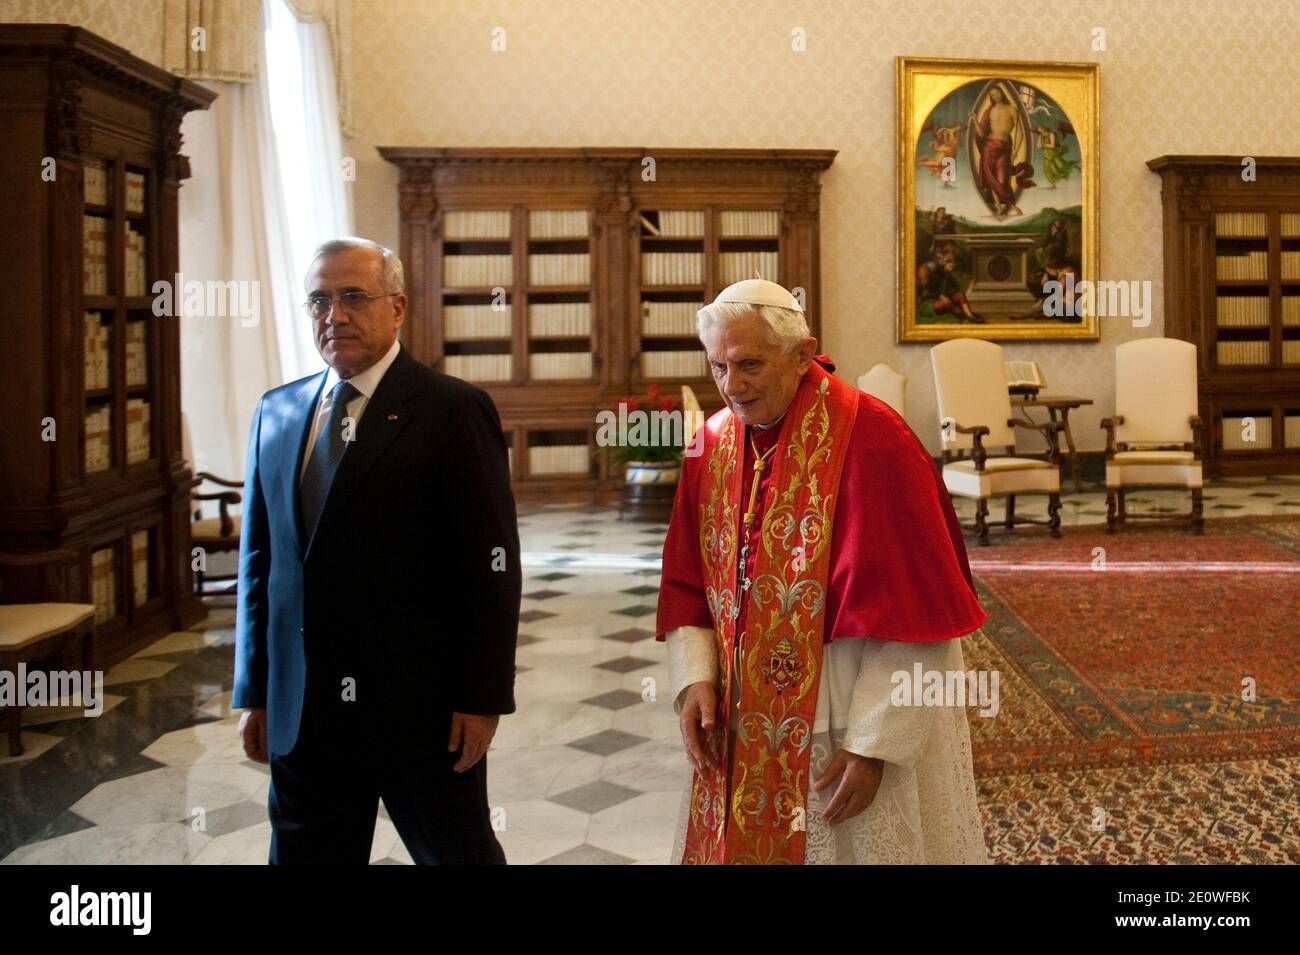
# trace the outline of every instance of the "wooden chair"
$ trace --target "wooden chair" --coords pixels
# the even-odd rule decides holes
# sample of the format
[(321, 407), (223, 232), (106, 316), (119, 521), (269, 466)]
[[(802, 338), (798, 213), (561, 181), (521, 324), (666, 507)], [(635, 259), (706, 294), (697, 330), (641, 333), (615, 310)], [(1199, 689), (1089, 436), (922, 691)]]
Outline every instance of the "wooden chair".
[[(17, 675), (19, 665), (46, 661), (57, 657), (59, 669), (89, 671), (91, 661), (95, 608), (93, 604), (49, 602), (0, 604), (0, 670)], [(35, 566), (57, 563), (70, 563), (76, 560), (76, 552), (66, 549), (21, 553), (0, 553), (0, 566)], [(6, 716), (9, 755), (16, 757), (23, 754), (21, 704), (0, 708)]]
[[(240, 514), (230, 514), (230, 508), (240, 506), (243, 483), (216, 476), (204, 470), (195, 473), (191, 486), (192, 517), (191, 534), (193, 546), (202, 548), (206, 555), (229, 552), (238, 552), (240, 543)], [(195, 570), (195, 593), (200, 596), (229, 593), (233, 586), (205, 590), (205, 584), (233, 584), (238, 574), (212, 575), (203, 570)], [(187, 418), (182, 412), (183, 454), (187, 462), (193, 467), (192, 442)], [(206, 501), (217, 501), (219, 513), (214, 517), (204, 517), (202, 503)], [(198, 489), (206, 483), (234, 490), (198, 494)]]
[(902, 417), (906, 420), (905, 407), (905, 389), (907, 378), (884, 363), (878, 363), (857, 379), (857, 386), (860, 390), (877, 398), (886, 403)]
[[(1203, 423), (1198, 413), (1196, 346), (1178, 339), (1154, 338), (1128, 342), (1116, 348), (1116, 414), (1100, 423), (1107, 434), (1106, 456), (1107, 530), (1112, 533), (1129, 519), (1144, 520), (1190, 521), (1194, 533), (1203, 533), (1202, 471)], [(1173, 487), (1191, 490), (1191, 510), (1185, 514), (1131, 515), (1126, 512), (1125, 493), (1131, 487)]]
[[(930, 354), (936, 389), (943, 444), (943, 479), (950, 494), (977, 500), (974, 529), (980, 546), (988, 546), (988, 500), (992, 497), (1006, 497), (1006, 515), (1002, 525), (1010, 530), (1017, 524), (1041, 524), (1049, 527), (1051, 536), (1060, 537), (1059, 433), (1063, 426), (1060, 422), (1035, 423), (1012, 416), (1001, 346), (977, 339), (955, 339), (933, 347)], [(1047, 460), (1017, 456), (1015, 427), (1038, 431), (1047, 440)], [(1042, 520), (1015, 516), (1015, 496), (1030, 493), (1048, 495), (1048, 519)], [(984, 444), (1004, 446), (1004, 454), (992, 457)]]

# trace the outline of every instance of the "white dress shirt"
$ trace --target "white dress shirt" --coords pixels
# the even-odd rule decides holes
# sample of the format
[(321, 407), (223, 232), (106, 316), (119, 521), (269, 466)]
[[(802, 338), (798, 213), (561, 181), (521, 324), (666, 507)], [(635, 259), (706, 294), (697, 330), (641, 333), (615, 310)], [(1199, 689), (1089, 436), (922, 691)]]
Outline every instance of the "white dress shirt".
[[(346, 413), (354, 423), (353, 432), (354, 440), (366, 406), (400, 350), (400, 344), (396, 339), (387, 353), (371, 367), (347, 380), (359, 393), (346, 404)], [(321, 432), (328, 424), (332, 408), (331, 394), (340, 377), (336, 369), (330, 368), (320, 395), (300, 464), (299, 481), (303, 477), (314, 446)]]

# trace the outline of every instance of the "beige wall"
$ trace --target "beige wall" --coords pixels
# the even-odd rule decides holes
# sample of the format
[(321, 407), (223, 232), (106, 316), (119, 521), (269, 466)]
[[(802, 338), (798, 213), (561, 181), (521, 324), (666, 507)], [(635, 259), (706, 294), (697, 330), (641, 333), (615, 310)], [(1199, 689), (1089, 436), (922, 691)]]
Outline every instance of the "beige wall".
[[(1291, 0), (1120, 0), (1021, 7), (998, 0), (927, 0), (921, 3), (748, 0), (501, 0), (491, 3), (437, 0), (354, 0), (353, 35), (356, 206), (358, 231), (389, 244), (399, 242), (396, 172), (373, 151), (379, 145), (497, 146), (820, 147), (841, 151), (824, 180), (822, 225), (824, 346), (850, 380), (877, 361), (889, 362), (908, 376), (908, 419), (933, 451), (939, 447), (926, 345), (895, 345), (894, 122), (893, 56), (914, 55), (1096, 61), (1102, 65), (1101, 279), (1151, 280), (1154, 299), (1153, 327), (1137, 331), (1124, 319), (1103, 319), (1100, 343), (1007, 345), (1007, 357), (1039, 360), (1055, 392), (1092, 396), (1098, 404), (1078, 415), (1074, 433), (1085, 450), (1103, 446), (1097, 421), (1113, 410), (1113, 348), (1133, 336), (1158, 334), (1163, 325), (1159, 180), (1144, 163), (1160, 153), (1299, 154), (1300, 130), (1293, 117), (1300, 90), (1300, 5)], [(159, 1), (38, 3), (4, 0), (0, 13), (28, 20), (57, 7), (156, 62), (161, 31), (144, 22)], [(798, 25), (807, 31), (807, 52), (790, 51), (790, 30)], [(491, 30), (506, 28), (507, 52), (490, 51)], [(1107, 51), (1091, 51), (1093, 28), (1106, 29)]]
[(155, 65), (161, 65), (163, 56), (163, 0), (0, 0), (0, 23), (31, 22), (64, 23), (81, 26), (126, 49), (135, 55)]
[[(1300, 84), (1300, 6), (1292, 0), (1135, 0), (1019, 6), (999, 0), (927, 0), (921, 3), (662, 0), (503, 0), (489, 4), (392, 0), (357, 0), (354, 39), (358, 229), (384, 242), (399, 238), (395, 172), (372, 152), (375, 145), (502, 146), (620, 145), (836, 148), (840, 154), (824, 179), (822, 217), (824, 345), (849, 380), (883, 360), (908, 375), (908, 420), (933, 450), (940, 447), (926, 344), (895, 345), (894, 55), (1098, 61), (1102, 66), (1101, 278), (1151, 280), (1155, 305), (1152, 328), (1137, 330), (1126, 319), (1104, 319), (1099, 343), (1007, 345), (1007, 359), (1033, 358), (1043, 365), (1053, 391), (1093, 396), (1098, 405), (1079, 414), (1074, 430), (1081, 448), (1102, 448), (1099, 419), (1113, 410), (1113, 348), (1127, 338), (1158, 333), (1163, 324), (1159, 179), (1144, 162), (1163, 153), (1300, 154), (1300, 127), (1292, 121)], [(490, 52), (490, 32), (495, 25), (507, 28), (507, 53)], [(790, 30), (799, 25), (807, 30), (807, 52), (790, 51)], [(1091, 30), (1105, 27), (1107, 51), (1091, 52)]]

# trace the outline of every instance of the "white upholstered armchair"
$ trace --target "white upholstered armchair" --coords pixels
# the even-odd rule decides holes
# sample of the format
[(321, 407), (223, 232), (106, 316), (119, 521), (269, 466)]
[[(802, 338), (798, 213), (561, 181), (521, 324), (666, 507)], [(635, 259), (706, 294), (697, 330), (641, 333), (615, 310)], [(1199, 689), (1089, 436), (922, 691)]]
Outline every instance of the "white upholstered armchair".
[(905, 390), (907, 378), (886, 364), (878, 363), (857, 379), (857, 385), (860, 390), (877, 398), (889, 405), (901, 417), (906, 419), (905, 406)]
[[(1060, 422), (1035, 423), (1012, 416), (1002, 348), (994, 343), (973, 339), (954, 339), (933, 347), (930, 354), (935, 383), (943, 444), (943, 479), (950, 494), (976, 500), (975, 530), (979, 545), (988, 545), (988, 498), (1006, 498), (1005, 528), (1027, 523), (1048, 525), (1052, 537), (1060, 537), (1060, 496), (1058, 435), (1063, 426)], [(1019, 427), (1037, 431), (1046, 439), (1047, 460), (1017, 455), (1015, 428)], [(1047, 520), (1015, 516), (1015, 498), (1022, 494), (1047, 494), (1049, 503)], [(989, 449), (1001, 446), (1001, 453)]]
[[(1196, 351), (1194, 344), (1176, 339), (1154, 338), (1128, 342), (1116, 348), (1116, 415), (1101, 422), (1107, 433), (1106, 460), (1107, 522), (1109, 533), (1130, 518), (1146, 520), (1189, 520), (1195, 534), (1203, 531), (1202, 502), (1202, 421), (1198, 414)], [(1133, 487), (1175, 487), (1191, 490), (1191, 507), (1188, 513), (1168, 515), (1128, 515), (1125, 506), (1126, 490)]]

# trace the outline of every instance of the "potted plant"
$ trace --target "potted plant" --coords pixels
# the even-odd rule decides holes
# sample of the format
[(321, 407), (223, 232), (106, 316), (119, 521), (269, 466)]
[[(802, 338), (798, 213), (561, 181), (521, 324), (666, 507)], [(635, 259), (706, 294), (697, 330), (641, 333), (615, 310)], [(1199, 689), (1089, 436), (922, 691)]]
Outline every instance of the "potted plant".
[(600, 450), (607, 454), (612, 466), (624, 468), (624, 479), (620, 512), (652, 519), (667, 519), (680, 476), (685, 443), (684, 434), (685, 423), (679, 401), (671, 396), (662, 394), (658, 384), (648, 383), (646, 399), (631, 395), (620, 399), (614, 409), (606, 409), (597, 416), (602, 425), (598, 435)]

